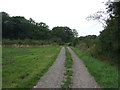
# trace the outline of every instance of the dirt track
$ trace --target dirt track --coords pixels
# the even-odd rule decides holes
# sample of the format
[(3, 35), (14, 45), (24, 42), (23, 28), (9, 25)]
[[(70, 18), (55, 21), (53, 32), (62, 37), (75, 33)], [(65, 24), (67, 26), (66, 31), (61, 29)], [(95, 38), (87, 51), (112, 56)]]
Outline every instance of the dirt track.
[[(61, 84), (63, 80), (64, 76), (64, 71), (65, 69), (64, 64), (66, 56), (65, 53), (65, 48), (63, 47), (60, 52), (56, 60), (53, 65), (49, 68), (48, 72), (44, 74), (44, 76), (40, 78), (40, 79), (36, 86), (33, 87), (35, 88), (61, 88)], [(92, 77), (89, 73), (82, 60), (81, 61), (75, 53), (74, 53), (72, 49), (68, 47), (69, 52), (70, 52), (74, 63), (73, 66), (72, 71), (73, 69), (73, 84), (72, 88), (99, 88), (99, 86), (96, 82), (94, 78), (95, 77)]]

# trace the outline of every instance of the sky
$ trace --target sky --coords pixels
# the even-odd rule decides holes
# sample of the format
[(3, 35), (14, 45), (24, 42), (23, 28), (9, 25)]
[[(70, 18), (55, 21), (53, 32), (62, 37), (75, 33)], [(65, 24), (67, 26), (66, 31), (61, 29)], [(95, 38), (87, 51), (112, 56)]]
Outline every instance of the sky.
[(94, 35), (99, 35), (99, 32), (103, 30), (102, 24), (96, 21), (87, 21), (86, 18), (87, 17), (92, 14), (100, 10), (104, 10), (105, 8), (105, 4), (101, 2), (105, 2), (109, 0), (1, 0), (0, 3), (1, 3), (0, 8), (0, 12), (4, 11), (5, 12), (9, 14), (11, 16), (23, 16), (27, 19), (31, 18), (37, 22), (42, 22), (46, 23), (49, 27), (51, 29), (56, 26), (67, 26), (71, 28), (72, 29), (76, 29), (78, 32), (79, 36)]

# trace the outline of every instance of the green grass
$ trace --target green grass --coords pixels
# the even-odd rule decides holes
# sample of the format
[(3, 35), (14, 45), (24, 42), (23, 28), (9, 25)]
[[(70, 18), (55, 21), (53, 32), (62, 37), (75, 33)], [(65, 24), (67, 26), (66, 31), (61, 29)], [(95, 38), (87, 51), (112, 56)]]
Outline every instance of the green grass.
[(67, 49), (66, 50), (66, 57), (65, 66), (67, 69), (72, 68), (73, 62), (71, 55)]
[(37, 82), (40, 78), (48, 69), (53, 63), (55, 61), (60, 50), (60, 47), (54, 46), (48, 46), (50, 47), (38, 48), (3, 48), (3, 58), (2, 62), (3, 66), (3, 76), (2, 87), (5, 88), (32, 88), (35, 84), (36, 86)]
[(66, 70), (65, 75), (70, 76), (72, 76), (73, 72), (72, 70)]
[(85, 53), (80, 51), (76, 48), (73, 48), (72, 46), (72, 48), (77, 55), (83, 60), (85, 64), (92, 76), (94, 76), (96, 80), (100, 86), (100, 87), (105, 88), (118, 88), (118, 80), (119, 82), (118, 77), (118, 68), (115, 67), (110, 65), (95, 58), (94, 58), (91, 56)]
[(71, 55), (66, 47), (66, 57), (65, 66), (66, 70), (64, 74), (65, 76), (65, 80), (64, 78), (63, 85), (60, 87), (65, 88), (71, 88), (72, 84), (72, 77), (73, 73), (72, 69), (73, 61)]

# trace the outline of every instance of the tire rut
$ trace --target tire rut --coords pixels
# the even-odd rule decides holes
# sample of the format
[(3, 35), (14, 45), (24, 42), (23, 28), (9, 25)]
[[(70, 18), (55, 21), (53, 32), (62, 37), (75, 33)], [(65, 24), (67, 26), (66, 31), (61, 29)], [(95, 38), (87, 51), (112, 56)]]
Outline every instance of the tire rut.
[(65, 53), (65, 49), (63, 46), (56, 60), (46, 73), (41, 77), (36, 86), (33, 87), (36, 88), (60, 88), (61, 86), (61, 84), (63, 80), (65, 67), (64, 68), (65, 57), (66, 59)]
[(68, 49), (72, 56), (73, 62), (73, 84), (72, 88), (100, 88), (98, 84), (96, 82), (94, 78), (94, 77), (91, 76), (88, 71), (82, 60), (81, 61), (71, 48), (68, 47)]

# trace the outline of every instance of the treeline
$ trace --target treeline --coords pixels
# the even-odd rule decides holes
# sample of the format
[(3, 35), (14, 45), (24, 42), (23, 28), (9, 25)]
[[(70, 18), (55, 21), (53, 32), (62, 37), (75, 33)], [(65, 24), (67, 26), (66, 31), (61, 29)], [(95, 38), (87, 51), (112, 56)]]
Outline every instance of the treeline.
[[(49, 26), (42, 22), (38, 23), (36, 22), (31, 18), (28, 20), (23, 17), (19, 16), (15, 16), (11, 17), (5, 12), (2, 12), (2, 30), (3, 44), (31, 44), (35, 45), (37, 44), (41, 45), (55, 43), (61, 45), (66, 44), (75, 46), (84, 51), (85, 51), (95, 57), (100, 58), (103, 60), (106, 60), (112, 62), (118, 63), (120, 61), (118, 61), (120, 57), (120, 42), (119, 44), (120, 36), (120, 2), (108, 2), (106, 3), (107, 9), (107, 13), (109, 16), (110, 17), (105, 20), (103, 16), (101, 19), (102, 14), (95, 16), (93, 16), (93, 20), (98, 19), (104, 20), (106, 25), (104, 26), (104, 30), (100, 32), (100, 35), (98, 36), (94, 35), (90, 35), (83, 37), (78, 37), (78, 34), (76, 30), (74, 29), (70, 29), (70, 28), (66, 26), (66, 27), (59, 26), (55, 27), (54, 26), (52, 30), (49, 29)], [(8, 40), (9, 39), (11, 40)]]
[[(107, 9), (107, 13), (109, 14), (109, 18), (104, 22), (106, 22), (106, 26), (105, 26), (103, 31), (101, 31), (99, 36), (91, 35), (90, 35), (83, 37), (79, 37), (79, 44), (77, 46), (78, 48), (87, 52), (93, 56), (100, 58), (103, 60), (108, 60), (106, 61), (114, 62), (118, 64), (120, 56), (120, 41), (119, 43), (120, 37), (120, 2), (108, 2), (106, 3)], [(95, 17), (94, 15), (94, 19), (97, 19), (98, 17), (99, 16)]]
[[(21, 40), (28, 41), (33, 40), (31, 41), (36, 40), (40, 40), (44, 42), (48, 42), (48, 41), (52, 43), (62, 44), (67, 43), (72, 43), (73, 39), (78, 35), (77, 31), (74, 29), (70, 29), (69, 27), (65, 26), (66, 27), (59, 26), (55, 27), (51, 30), (50, 30), (48, 25), (46, 23), (42, 22), (38, 23), (39, 22), (35, 22), (31, 17), (28, 21), (26, 18), (20, 16), (16, 16), (10, 17), (8, 13), (4, 12), (2, 12), (2, 32), (3, 44), (9, 44), (10, 40), (19, 40), (19, 42), (21, 43), (23, 42), (20, 42)], [(10, 39), (8, 40), (5, 39)], [(12, 45), (12, 42), (11, 43)]]

